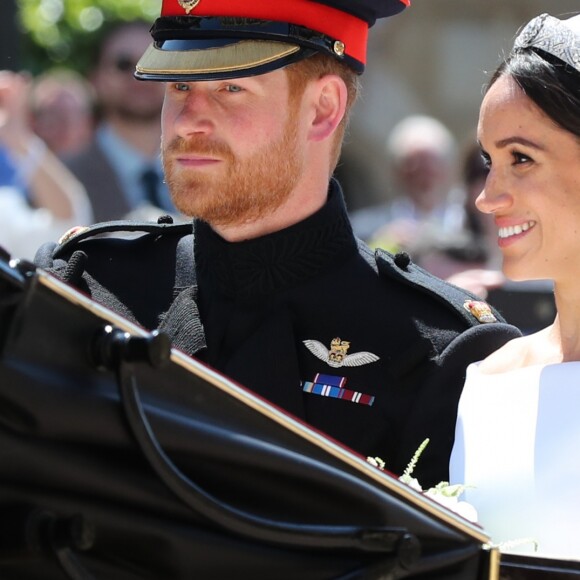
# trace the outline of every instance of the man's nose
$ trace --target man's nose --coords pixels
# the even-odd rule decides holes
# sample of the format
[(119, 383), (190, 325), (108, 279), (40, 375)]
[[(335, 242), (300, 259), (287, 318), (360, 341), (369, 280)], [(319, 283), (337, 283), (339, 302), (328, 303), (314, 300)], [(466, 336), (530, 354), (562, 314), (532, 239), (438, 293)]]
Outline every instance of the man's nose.
[(211, 119), (211, 104), (208, 98), (200, 91), (192, 90), (183, 104), (175, 119), (175, 131), (181, 138), (186, 138), (194, 134), (208, 134), (213, 131), (214, 125)]

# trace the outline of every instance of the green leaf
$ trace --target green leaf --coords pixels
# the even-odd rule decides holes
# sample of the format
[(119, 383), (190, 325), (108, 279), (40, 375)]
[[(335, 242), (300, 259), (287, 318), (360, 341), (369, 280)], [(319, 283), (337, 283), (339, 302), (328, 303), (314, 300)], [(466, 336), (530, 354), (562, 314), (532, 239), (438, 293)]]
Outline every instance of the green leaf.
[(64, 64), (84, 74), (88, 72), (95, 46), (100, 42), (100, 34), (105, 25), (117, 21), (129, 21), (139, 19), (151, 22), (159, 15), (162, 0), (16, 0), (18, 19), (24, 38), (22, 59), (27, 69), (34, 73), (39, 72), (56, 65)]

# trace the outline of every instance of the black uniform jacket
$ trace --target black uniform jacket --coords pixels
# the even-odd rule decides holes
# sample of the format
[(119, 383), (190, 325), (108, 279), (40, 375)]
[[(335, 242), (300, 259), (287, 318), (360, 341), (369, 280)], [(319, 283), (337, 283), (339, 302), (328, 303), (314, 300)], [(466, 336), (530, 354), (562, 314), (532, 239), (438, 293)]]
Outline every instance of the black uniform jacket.
[[(79, 231), (58, 245), (47, 245), (38, 252), (36, 263), (93, 296), (95, 300), (150, 329), (158, 327), (172, 336), (173, 344), (362, 455), (383, 458), (387, 469), (400, 475), (424, 438), (431, 439), (414, 473), (424, 487), (447, 479), (449, 457), (453, 442), (457, 405), (468, 363), (480, 360), (520, 332), (477, 298), (434, 277), (413, 264), (406, 255), (393, 256), (381, 250), (374, 254), (353, 236), (339, 186), (332, 181), (326, 206), (306, 220), (277, 233), (239, 243), (226, 242), (201, 221), (186, 225), (110, 223)], [(127, 229), (140, 233), (129, 240)]]

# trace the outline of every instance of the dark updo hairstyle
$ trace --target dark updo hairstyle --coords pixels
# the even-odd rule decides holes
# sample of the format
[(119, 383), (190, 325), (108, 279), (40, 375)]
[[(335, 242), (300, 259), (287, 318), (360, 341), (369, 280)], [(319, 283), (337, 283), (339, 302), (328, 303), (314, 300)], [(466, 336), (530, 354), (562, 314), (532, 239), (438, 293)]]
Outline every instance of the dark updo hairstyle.
[(527, 48), (514, 50), (495, 72), (488, 86), (487, 91), (501, 76), (510, 76), (530, 99), (558, 126), (580, 138), (580, 72), (544, 51), (534, 48)]

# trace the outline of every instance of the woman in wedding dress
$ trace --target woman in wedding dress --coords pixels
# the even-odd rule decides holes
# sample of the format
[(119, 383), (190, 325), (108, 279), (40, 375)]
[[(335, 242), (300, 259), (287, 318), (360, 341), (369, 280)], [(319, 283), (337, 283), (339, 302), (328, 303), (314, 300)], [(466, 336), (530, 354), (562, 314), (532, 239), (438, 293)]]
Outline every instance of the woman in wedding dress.
[(478, 509), (480, 523), (496, 543), (512, 544), (508, 551), (531, 552), (550, 557), (580, 560), (580, 15), (561, 20), (544, 14), (532, 20), (517, 37), (512, 52), (492, 77), (480, 110), (478, 137), (489, 170), (484, 189), (476, 201), (479, 210), (494, 215), (505, 275), (512, 280), (553, 279), (558, 313), (552, 325), (537, 333), (513, 340), (481, 362), (470, 365), (459, 406), (455, 443), (450, 464), (451, 482), (469, 485), (464, 497)]

